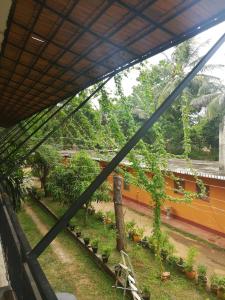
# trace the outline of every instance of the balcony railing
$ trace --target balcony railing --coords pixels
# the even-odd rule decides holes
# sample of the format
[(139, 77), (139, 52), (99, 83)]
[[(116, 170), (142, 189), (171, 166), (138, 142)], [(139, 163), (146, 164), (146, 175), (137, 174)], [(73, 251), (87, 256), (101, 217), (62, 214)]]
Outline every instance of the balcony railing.
[(28, 242), (17, 220), (16, 214), (13, 211), (6, 194), (0, 194), (0, 232), (5, 260), (10, 283), (12, 288), (15, 293), (18, 300), (55, 300), (57, 299), (37, 260), (33, 257), (29, 257), (30, 247)]

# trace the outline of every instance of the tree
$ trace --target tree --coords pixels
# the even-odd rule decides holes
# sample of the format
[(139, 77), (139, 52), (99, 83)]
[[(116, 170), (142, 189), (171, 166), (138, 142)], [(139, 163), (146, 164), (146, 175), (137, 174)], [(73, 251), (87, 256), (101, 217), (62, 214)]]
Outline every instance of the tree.
[(36, 152), (30, 158), (29, 162), (30, 162), (34, 176), (36, 176), (40, 179), (41, 185), (41, 186), (44, 190), (46, 197), (48, 194), (47, 183), (47, 179), (50, 172), (50, 170), (54, 168), (61, 158), (58, 152), (53, 146), (49, 145), (41, 145)]
[[(64, 165), (60, 164), (55, 167), (50, 174), (48, 186), (53, 198), (69, 205), (76, 201), (79, 197), (86, 189), (94, 179), (100, 171), (100, 167), (98, 163), (91, 158), (85, 151), (80, 151), (73, 156), (68, 165)], [(89, 200), (86, 205), (86, 213), (91, 204), (94, 201), (110, 201), (110, 191), (108, 183), (104, 182), (99, 188), (92, 196)]]

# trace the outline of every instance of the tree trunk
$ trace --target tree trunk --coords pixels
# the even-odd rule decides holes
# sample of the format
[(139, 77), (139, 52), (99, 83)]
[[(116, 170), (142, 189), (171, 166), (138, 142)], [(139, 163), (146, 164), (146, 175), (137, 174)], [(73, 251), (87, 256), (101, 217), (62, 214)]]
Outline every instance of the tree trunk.
[(125, 234), (124, 221), (124, 217), (122, 207), (122, 194), (121, 190), (122, 184), (122, 179), (120, 176), (116, 175), (114, 175), (113, 180), (113, 197), (115, 213), (116, 227), (117, 236), (116, 234), (117, 249), (118, 251), (123, 250), (125, 250), (126, 245), (125, 244)]

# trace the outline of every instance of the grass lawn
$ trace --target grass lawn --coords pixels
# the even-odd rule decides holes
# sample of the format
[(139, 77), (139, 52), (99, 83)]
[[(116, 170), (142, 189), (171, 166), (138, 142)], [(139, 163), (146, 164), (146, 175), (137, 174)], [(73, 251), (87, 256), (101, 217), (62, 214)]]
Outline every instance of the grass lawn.
[[(207, 293), (202, 289), (198, 288), (194, 282), (187, 280), (185, 276), (175, 270), (171, 266), (166, 266), (166, 271), (171, 271), (171, 279), (166, 282), (162, 282), (159, 278), (159, 267), (154, 255), (147, 249), (144, 249), (133, 242), (128, 240), (127, 243), (127, 251), (131, 259), (139, 286), (149, 286), (151, 291), (152, 296), (151, 299), (163, 300), (176, 299), (191, 299), (195, 300), (202, 299), (217, 299), (211, 295)], [(92, 240), (96, 238), (100, 239), (99, 248), (99, 253), (106, 245), (113, 249), (110, 257), (109, 264), (113, 266), (120, 261), (120, 255), (115, 249), (115, 231), (102, 224), (101, 222), (97, 220), (95, 216), (89, 216), (86, 226), (84, 224), (84, 210), (80, 210), (73, 219), (74, 223), (79, 226), (82, 232), (82, 236), (88, 236)], [(43, 199), (43, 202), (59, 216), (65, 212), (66, 208), (50, 199)]]
[[(53, 250), (53, 249), (50, 245), (40, 257), (39, 261), (50, 283), (55, 291), (59, 291), (70, 292), (76, 295), (79, 300), (91, 300), (95, 299), (110, 300), (118, 300), (122, 299), (122, 292), (112, 288), (113, 282), (111, 278), (100, 270), (98, 268), (94, 262), (81, 250), (79, 246), (74, 243), (74, 241), (63, 232), (58, 236), (57, 240), (65, 251), (72, 257), (71, 263), (63, 263)], [(40, 240), (42, 236), (36, 225), (28, 214), (23, 210), (21, 210), (18, 215), (20, 223), (31, 245), (33, 246)], [(45, 212), (33, 203), (31, 203), (32, 209), (45, 226), (50, 227), (55, 223)]]

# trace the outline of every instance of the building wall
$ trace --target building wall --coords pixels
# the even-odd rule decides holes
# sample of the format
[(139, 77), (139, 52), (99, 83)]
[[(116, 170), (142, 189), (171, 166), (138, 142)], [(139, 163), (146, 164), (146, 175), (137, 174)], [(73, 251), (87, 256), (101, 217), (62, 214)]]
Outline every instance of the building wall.
[[(190, 203), (182, 203), (183, 196), (174, 192), (174, 183), (172, 179), (166, 178), (167, 189), (166, 190), (168, 195), (181, 199), (181, 203), (170, 202), (172, 201), (166, 201), (163, 207), (163, 211), (166, 212), (166, 208), (171, 208), (171, 216), (177, 218), (205, 229), (211, 231), (215, 232), (220, 235), (225, 236), (225, 181), (209, 178), (201, 178), (205, 185), (209, 186), (209, 194), (208, 198), (204, 200), (196, 198)], [(152, 207), (153, 203), (151, 197), (151, 195), (147, 192), (134, 185), (129, 185), (129, 190), (123, 188), (122, 192), (124, 197), (128, 199), (139, 203), (145, 206)], [(185, 181), (185, 190), (187, 191), (196, 192), (196, 185), (194, 177), (190, 175), (174, 174), (179, 177)], [(112, 184), (113, 180), (113, 176), (109, 176), (108, 181)], [(103, 167), (106, 163), (101, 163)], [(132, 168), (128, 170), (132, 173)]]

